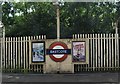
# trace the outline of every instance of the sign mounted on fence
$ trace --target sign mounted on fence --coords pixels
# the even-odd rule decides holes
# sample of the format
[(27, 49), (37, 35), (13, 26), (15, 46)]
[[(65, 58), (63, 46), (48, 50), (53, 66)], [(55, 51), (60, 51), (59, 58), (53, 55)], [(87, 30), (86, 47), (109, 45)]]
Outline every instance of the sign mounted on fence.
[(64, 61), (67, 57), (68, 54), (71, 54), (71, 50), (69, 49), (68, 48), (66, 44), (62, 42), (54, 42), (54, 43), (50, 45), (49, 49), (47, 49), (47, 54), (49, 54), (51, 59), (57, 62), (59, 62)]
[(32, 42), (32, 62), (44, 62), (45, 60), (45, 42), (39, 41), (35, 41), (37, 42)]
[(86, 61), (86, 57), (85, 53), (86, 51), (85, 46), (85, 42), (83, 41), (79, 41), (77, 42), (73, 42), (72, 45), (73, 49), (72, 50), (73, 54), (72, 52), (73, 56), (72, 54), (73, 58), (73, 60), (71, 61), (76, 62), (85, 62)]

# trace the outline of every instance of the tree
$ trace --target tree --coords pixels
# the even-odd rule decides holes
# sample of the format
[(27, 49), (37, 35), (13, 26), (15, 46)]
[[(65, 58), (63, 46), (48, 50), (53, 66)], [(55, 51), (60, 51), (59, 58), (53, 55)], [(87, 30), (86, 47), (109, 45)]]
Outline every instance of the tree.
[[(3, 4), (3, 22), (5, 25), (7, 30), (6, 31), (6, 36), (22, 36), (35, 35), (46, 34), (48, 38), (56, 38), (56, 8), (51, 4), (53, 3), (47, 3), (25, 2), (15, 3), (5, 2), (7, 3)], [(75, 3), (65, 3), (65, 5), (61, 7), (60, 8), (60, 14), (61, 38), (69, 38), (73, 35), (71, 34), (80, 33), (110, 33), (114, 32), (113, 28), (112, 27), (112, 21), (113, 23), (116, 19), (116, 15), (117, 16), (116, 12), (118, 12), (119, 7), (117, 7), (118, 6), (118, 4), (108, 3), (85, 3), (87, 2), (81, 3), (77, 3), (73, 2)], [(113, 11), (116, 9), (116, 6), (118, 11)]]

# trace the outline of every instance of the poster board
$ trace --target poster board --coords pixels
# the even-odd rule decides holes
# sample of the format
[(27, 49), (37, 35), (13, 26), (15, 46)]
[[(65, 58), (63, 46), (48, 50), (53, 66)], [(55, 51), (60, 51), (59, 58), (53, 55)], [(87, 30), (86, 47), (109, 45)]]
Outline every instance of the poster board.
[(73, 41), (72, 44), (72, 62), (86, 62), (86, 50), (85, 41)]
[(37, 42), (32, 42), (32, 54), (31, 58), (32, 56), (32, 61), (33, 63), (40, 62), (45, 62), (45, 42), (41, 41), (35, 41)]

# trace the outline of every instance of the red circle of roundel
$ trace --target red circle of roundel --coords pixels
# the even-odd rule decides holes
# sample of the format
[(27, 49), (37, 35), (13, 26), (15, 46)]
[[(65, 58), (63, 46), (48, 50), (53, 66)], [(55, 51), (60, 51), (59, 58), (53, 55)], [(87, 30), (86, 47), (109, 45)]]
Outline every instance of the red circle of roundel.
[[(61, 42), (55, 42), (51, 44), (49, 48), (49, 49), (53, 49), (54, 47), (59, 45), (63, 47), (64, 49), (68, 49), (67, 45), (65, 43)], [(56, 58), (55, 56), (51, 55), (50, 56), (51, 59), (57, 62), (59, 62), (63, 61), (67, 58), (67, 54), (64, 54), (64, 56), (60, 58)]]

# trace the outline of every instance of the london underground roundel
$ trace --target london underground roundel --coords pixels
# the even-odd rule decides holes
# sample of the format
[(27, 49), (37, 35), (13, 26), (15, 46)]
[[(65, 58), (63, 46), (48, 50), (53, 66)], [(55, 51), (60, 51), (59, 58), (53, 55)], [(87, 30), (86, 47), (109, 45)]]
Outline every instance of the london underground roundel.
[(67, 57), (67, 55), (71, 53), (70, 49), (68, 49), (67, 45), (65, 43), (61, 42), (56, 42), (52, 43), (47, 51), (49, 54), (51, 59), (57, 62), (59, 62), (64, 61)]

